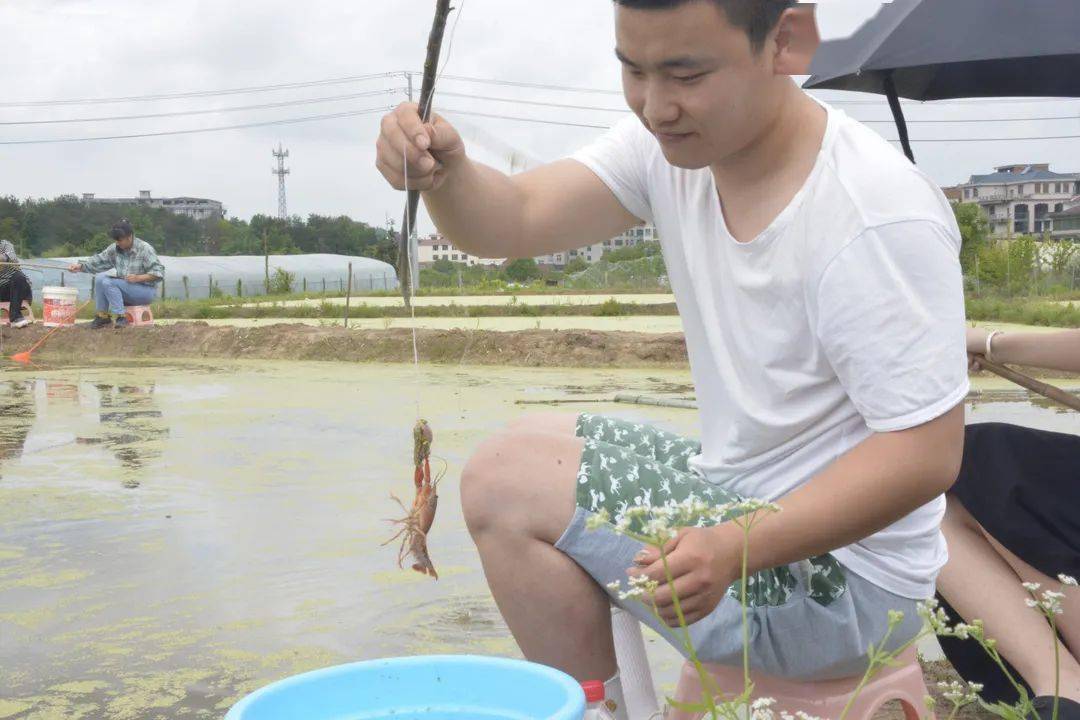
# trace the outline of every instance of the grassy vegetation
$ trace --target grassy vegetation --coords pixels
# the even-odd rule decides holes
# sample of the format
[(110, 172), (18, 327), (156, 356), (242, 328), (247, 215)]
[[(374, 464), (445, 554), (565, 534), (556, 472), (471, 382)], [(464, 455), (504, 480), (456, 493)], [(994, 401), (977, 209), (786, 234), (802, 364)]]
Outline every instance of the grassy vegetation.
[[(469, 292), (472, 288), (450, 294), (454, 289), (429, 290), (422, 295), (446, 295), (449, 299), (445, 305), (415, 307), (416, 317), (474, 317), (629, 316), (673, 316), (678, 314), (675, 303), (654, 305), (619, 301), (619, 291), (570, 292), (565, 289), (530, 286), (499, 295), (565, 295), (598, 294), (613, 296), (602, 303), (591, 305), (574, 305), (564, 304), (538, 305), (513, 302), (497, 305), (461, 305), (454, 302), (454, 297), (489, 293)], [(189, 301), (169, 300), (154, 302), (154, 316), (163, 319), (251, 319), (270, 318), (293, 319), (343, 319), (346, 311), (344, 304), (328, 302), (333, 298), (343, 297), (340, 293), (310, 293), (264, 296), (250, 298), (219, 297)], [(1003, 322), (1036, 326), (1071, 328), (1080, 328), (1080, 300), (1073, 302), (1074, 295), (1061, 295), (1058, 301), (1043, 296), (1034, 298), (980, 297), (969, 294), (967, 301), (967, 316), (972, 321)], [(410, 316), (404, 307), (365, 306), (364, 298), (396, 295), (392, 292), (354, 296), (348, 313), (351, 318), (402, 318)], [(291, 307), (283, 303), (302, 299), (323, 301)], [(81, 319), (93, 317), (93, 307), (87, 306), (80, 314)], [(40, 317), (41, 307), (37, 305), (34, 312)]]
[[(593, 305), (534, 305), (518, 303), (484, 306), (460, 305), (451, 303), (441, 306), (418, 306), (414, 308), (416, 317), (530, 317), (563, 316), (677, 316), (675, 303), (654, 305), (623, 303), (610, 299), (601, 304)], [(193, 301), (162, 301), (152, 305), (155, 319), (209, 320), (214, 319), (343, 319), (347, 310), (343, 304), (324, 302), (309, 305), (289, 306), (268, 303), (250, 306), (220, 304), (212, 300)], [(349, 311), (349, 318), (405, 318), (411, 315), (404, 307), (383, 307), (369, 306), (354, 298), (359, 304), (353, 304)], [(79, 314), (82, 319), (93, 318), (94, 308), (87, 307)], [(34, 310), (40, 318), (40, 306)]]
[(967, 302), (967, 315), (970, 320), (1005, 322), (1027, 325), (1069, 328), (1080, 328), (1080, 303), (1067, 303), (1047, 302), (1042, 300), (987, 298), (969, 298)]

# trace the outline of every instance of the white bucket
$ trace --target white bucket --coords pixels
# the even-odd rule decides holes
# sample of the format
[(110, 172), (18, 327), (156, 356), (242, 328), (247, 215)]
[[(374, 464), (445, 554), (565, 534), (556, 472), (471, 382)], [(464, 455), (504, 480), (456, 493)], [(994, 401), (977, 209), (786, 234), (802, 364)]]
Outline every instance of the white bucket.
[(74, 325), (77, 308), (78, 294), (77, 289), (64, 287), (48, 286), (42, 288), (43, 306), (43, 325), (47, 327), (69, 326)]

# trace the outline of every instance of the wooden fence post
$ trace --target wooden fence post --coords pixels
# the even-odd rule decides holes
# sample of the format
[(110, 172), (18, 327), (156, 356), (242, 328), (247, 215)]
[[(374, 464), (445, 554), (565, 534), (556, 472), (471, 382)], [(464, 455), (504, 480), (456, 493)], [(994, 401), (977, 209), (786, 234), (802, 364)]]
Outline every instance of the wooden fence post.
[(184, 292), (185, 300), (190, 300), (190, 295), (189, 280), (186, 275), (182, 276), (182, 280), (184, 288)]
[(352, 264), (351, 261), (348, 265), (348, 286), (346, 296), (344, 328), (348, 328), (350, 304), (351, 302), (352, 278)]

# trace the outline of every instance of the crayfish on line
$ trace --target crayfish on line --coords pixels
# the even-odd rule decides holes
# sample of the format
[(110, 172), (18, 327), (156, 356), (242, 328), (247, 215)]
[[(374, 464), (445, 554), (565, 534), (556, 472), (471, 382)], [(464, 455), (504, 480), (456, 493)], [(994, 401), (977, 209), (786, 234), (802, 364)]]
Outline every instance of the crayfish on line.
[(389, 521), (401, 527), (397, 533), (382, 545), (388, 545), (401, 537), (401, 544), (398, 555), (398, 565), (402, 568), (406, 557), (411, 555), (413, 560), (412, 569), (437, 580), (438, 576), (428, 553), (426, 540), (433, 523), (438, 499), (436, 490), (443, 473), (433, 478), (430, 465), (430, 453), (433, 437), (430, 427), (425, 420), (418, 420), (413, 430), (414, 446), (414, 482), (416, 494), (410, 510), (397, 496), (391, 494), (391, 498), (407, 513), (405, 517)]

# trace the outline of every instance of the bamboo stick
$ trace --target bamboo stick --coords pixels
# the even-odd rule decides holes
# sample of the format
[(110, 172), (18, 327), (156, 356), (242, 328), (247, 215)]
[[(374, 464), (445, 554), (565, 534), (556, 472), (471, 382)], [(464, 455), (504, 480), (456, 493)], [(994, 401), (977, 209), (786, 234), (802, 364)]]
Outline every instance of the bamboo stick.
[(67, 266), (62, 266), (44, 265), (32, 263), (0, 261), (0, 266), (7, 266), (24, 267), (37, 269), (61, 271), (67, 271)]
[(1027, 389), (1072, 409), (1080, 411), (1080, 398), (1054, 386), (1031, 377), (1005, 366), (990, 362), (981, 357), (978, 361), (980, 367)]
[(689, 409), (698, 409), (697, 401), (689, 400), (623, 393), (617, 393), (613, 402), (620, 403), (634, 404)]
[[(428, 122), (432, 107), (432, 94), (434, 90), (445, 29), (448, 17), (451, 10), (450, 0), (436, 0), (435, 14), (428, 41), (418, 108), (421, 121)], [(415, 260), (409, 234), (414, 230), (420, 197), (419, 191), (408, 190), (406, 206), (399, 241), (397, 264), (399, 283), (404, 301), (407, 307), (411, 306), (412, 285), (418, 278), (411, 278), (411, 270)]]

